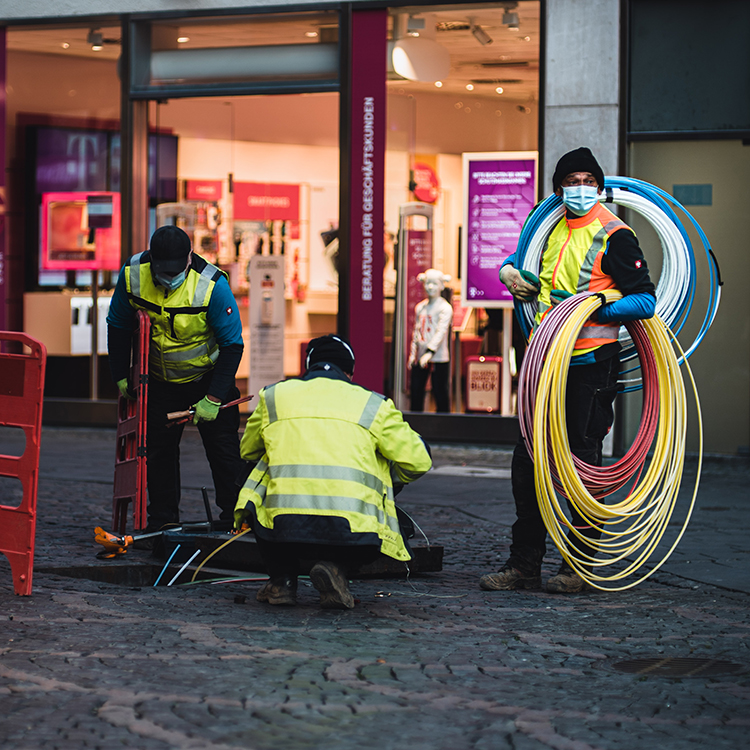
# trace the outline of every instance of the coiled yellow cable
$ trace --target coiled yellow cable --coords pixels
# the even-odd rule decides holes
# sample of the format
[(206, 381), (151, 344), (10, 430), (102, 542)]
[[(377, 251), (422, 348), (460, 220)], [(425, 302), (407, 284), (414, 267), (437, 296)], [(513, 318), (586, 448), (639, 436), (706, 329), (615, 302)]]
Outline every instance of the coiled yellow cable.
[[(658, 316), (642, 322), (654, 351), (657, 367), (659, 402), (658, 426), (648, 467), (625, 499), (608, 505), (594, 499), (584, 485), (574, 465), (567, 435), (565, 401), (568, 370), (575, 342), (584, 323), (602, 304), (599, 296), (582, 296), (574, 303), (564, 305), (568, 317), (551, 342), (544, 358), (535, 399), (533, 425), (533, 451), (536, 491), (542, 517), (549, 534), (566, 562), (590, 585), (601, 590), (625, 590), (643, 582), (664, 564), (682, 538), (691, 516), (697, 494), (702, 466), (703, 432), (699, 399), (693, 375), (678, 341)], [(694, 491), (677, 537), (660, 560), (637, 579), (618, 586), (606, 585), (631, 576), (649, 561), (663, 537), (674, 512), (683, 472), (687, 429), (687, 405), (685, 388), (673, 345), (679, 352), (691, 382), (697, 409), (699, 440), (699, 458)], [(598, 541), (587, 539), (579, 528), (573, 527), (554, 488), (553, 470), (557, 476), (566, 498), (582, 516), (586, 524), (600, 526), (602, 534)], [(584, 543), (594, 554), (588, 554), (574, 547), (575, 539)], [(624, 565), (606, 575), (601, 568), (624, 561)], [(608, 303), (620, 297), (619, 292), (605, 292)], [(571, 533), (573, 544), (565, 535)]]

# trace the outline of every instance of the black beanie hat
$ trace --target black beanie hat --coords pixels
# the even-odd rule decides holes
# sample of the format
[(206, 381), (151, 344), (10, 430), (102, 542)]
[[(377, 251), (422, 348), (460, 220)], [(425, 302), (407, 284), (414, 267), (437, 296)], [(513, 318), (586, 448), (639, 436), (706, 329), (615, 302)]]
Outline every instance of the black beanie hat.
[(604, 174), (602, 169), (590, 150), (584, 146), (563, 155), (557, 163), (552, 179), (553, 187), (553, 191), (557, 191), (561, 187), (561, 183), (567, 175), (576, 172), (590, 172), (596, 179), (600, 189), (604, 190)]
[(189, 253), (191, 249), (190, 237), (181, 229), (172, 225), (166, 225), (157, 229), (151, 237), (150, 246), (151, 265), (154, 273), (161, 273), (173, 276), (185, 270)]
[(352, 375), (354, 370), (354, 353), (350, 344), (344, 338), (331, 334), (313, 339), (309, 342), (306, 349), (306, 369), (310, 369), (313, 364), (320, 362), (324, 362), (336, 365), (347, 374)]

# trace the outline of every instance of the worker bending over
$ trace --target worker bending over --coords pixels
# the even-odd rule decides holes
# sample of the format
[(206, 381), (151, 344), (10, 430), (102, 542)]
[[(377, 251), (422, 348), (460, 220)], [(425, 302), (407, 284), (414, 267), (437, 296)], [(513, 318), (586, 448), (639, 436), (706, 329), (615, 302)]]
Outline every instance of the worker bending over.
[(241, 457), (256, 464), (240, 493), (235, 512), (235, 526), (250, 522), (270, 578), (257, 594), (256, 600), (274, 605), (296, 605), (300, 561), (311, 561), (310, 579), (320, 595), (321, 608), (348, 609), (355, 605), (346, 580), (353, 569), (383, 555), (405, 562), (412, 558), (397, 518), (393, 485), (411, 483), (431, 468), (431, 457), (424, 441), (404, 420), (392, 401), (351, 382), (355, 358), (350, 344), (341, 337), (330, 335), (314, 339), (308, 344), (305, 376), (280, 382), (260, 390), (258, 405), (248, 421), (241, 443)]
[[(524, 302), (536, 299), (535, 330), (554, 305), (573, 294), (618, 289), (623, 295), (622, 299), (602, 306), (584, 325), (575, 344), (568, 373), (566, 399), (567, 432), (572, 453), (588, 464), (602, 466), (602, 443), (613, 422), (613, 403), (618, 390), (619, 358), (618, 329), (623, 322), (653, 317), (655, 307), (655, 289), (634, 231), (598, 201), (604, 187), (604, 173), (589, 148), (579, 148), (564, 155), (558, 162), (552, 179), (554, 192), (563, 199), (566, 213), (553, 230), (541, 257), (538, 277), (514, 268), (515, 255), (511, 255), (500, 268), (500, 278), (515, 299)], [(536, 496), (533, 464), (522, 437), (515, 447), (512, 462), (512, 485), (517, 517), (512, 529), (510, 555), (500, 571), (480, 578), (480, 588), (487, 590), (531, 589), (541, 587), (541, 565), (546, 549), (546, 532)], [(558, 593), (573, 593), (583, 590), (584, 580), (564, 561), (557, 574), (547, 581), (546, 590)], [(589, 526), (571, 506), (573, 526), (590, 540), (600, 539), (600, 528)], [(582, 555), (594, 556), (595, 550), (569, 532), (568, 543)]]
[(111, 372), (121, 394), (130, 399), (128, 378), (132, 338), (137, 319), (136, 310), (145, 310), (151, 321), (147, 426), (148, 533), (179, 522), (180, 483), (179, 446), (184, 424), (168, 425), (167, 413), (195, 409), (193, 421), (197, 424), (211, 469), (221, 518), (230, 529), (237, 493), (235, 480), (244, 468), (239, 452), (239, 411), (237, 406), (220, 410), (221, 404), (240, 398), (234, 378), (244, 349), (239, 312), (225, 273), (192, 252), (189, 236), (176, 226), (164, 226), (153, 232), (149, 251), (137, 254), (128, 259), (120, 273), (108, 315), (108, 344)]

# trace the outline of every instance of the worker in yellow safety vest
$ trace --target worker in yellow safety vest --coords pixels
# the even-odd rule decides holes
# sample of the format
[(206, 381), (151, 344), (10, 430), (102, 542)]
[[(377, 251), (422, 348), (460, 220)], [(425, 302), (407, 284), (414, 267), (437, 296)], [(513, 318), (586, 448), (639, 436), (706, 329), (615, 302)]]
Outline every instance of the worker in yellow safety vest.
[[(553, 230), (543, 251), (538, 275), (516, 269), (513, 254), (502, 265), (499, 277), (516, 300), (527, 302), (536, 299), (535, 331), (553, 306), (572, 294), (617, 289), (624, 295), (621, 299), (602, 306), (584, 325), (575, 344), (568, 373), (566, 397), (567, 432), (572, 453), (588, 464), (601, 466), (603, 440), (614, 422), (613, 404), (618, 391), (619, 351), (618, 333), (621, 324), (627, 321), (652, 317), (655, 309), (655, 289), (635, 233), (599, 201), (604, 189), (604, 173), (589, 148), (579, 148), (561, 157), (553, 174), (553, 190), (563, 201), (566, 213)], [(541, 587), (541, 565), (546, 549), (546, 531), (536, 497), (533, 464), (522, 437), (515, 447), (512, 463), (512, 482), (517, 518), (512, 528), (510, 555), (499, 571), (480, 577), (480, 588), (487, 590), (504, 590)], [(546, 590), (555, 593), (574, 593), (583, 590), (584, 580), (564, 562), (556, 574), (547, 580)], [(601, 529), (588, 525), (572, 508), (572, 525), (591, 541), (599, 538)], [(592, 547), (577, 540), (571, 531), (568, 542), (582, 554), (595, 555)]]
[(239, 455), (239, 411), (237, 406), (221, 409), (221, 405), (240, 398), (234, 379), (244, 350), (239, 311), (225, 273), (192, 251), (189, 236), (177, 226), (162, 226), (152, 234), (148, 251), (130, 257), (120, 272), (108, 315), (108, 348), (112, 375), (122, 396), (130, 399), (134, 384), (128, 382), (132, 335), (138, 310), (145, 310), (151, 322), (147, 411), (147, 445), (148, 533), (179, 522), (180, 484), (179, 446), (184, 424), (169, 424), (167, 413), (194, 409), (193, 423), (197, 424), (212, 473), (220, 515), (217, 527), (230, 530), (238, 491), (234, 481), (246, 466)]
[(392, 401), (351, 382), (354, 369), (354, 352), (343, 337), (329, 335), (314, 339), (308, 344), (305, 376), (273, 384), (261, 390), (258, 405), (249, 419), (241, 442), (241, 458), (256, 463), (239, 494), (235, 512), (235, 525), (251, 524), (270, 578), (257, 594), (258, 601), (276, 605), (295, 605), (300, 560), (313, 561), (310, 576), (323, 608), (349, 609), (355, 605), (347, 583), (350, 571), (383, 555), (405, 562), (412, 558), (395, 508), (394, 489), (417, 479), (431, 468), (431, 456), (423, 439), (406, 423)]

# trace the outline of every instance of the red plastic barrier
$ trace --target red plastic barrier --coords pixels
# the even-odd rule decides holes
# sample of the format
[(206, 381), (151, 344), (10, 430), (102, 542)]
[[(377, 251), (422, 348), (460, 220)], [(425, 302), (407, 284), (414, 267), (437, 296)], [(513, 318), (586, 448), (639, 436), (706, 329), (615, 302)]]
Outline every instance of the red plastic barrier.
[(119, 534), (125, 534), (127, 524), (128, 504), (133, 502), (133, 530), (140, 531), (147, 526), (146, 438), (147, 430), (148, 362), (151, 322), (145, 311), (138, 311), (138, 327), (133, 338), (133, 351), (130, 383), (136, 392), (136, 400), (119, 397), (114, 481), (112, 527)]
[(15, 594), (27, 596), (31, 594), (35, 541), (36, 511), (44, 382), (46, 363), (46, 347), (40, 342), (20, 332), (0, 332), (0, 342), (7, 341), (20, 342), (31, 350), (30, 354), (12, 354), (0, 352), (0, 425), (22, 428), (27, 439), (24, 452), (21, 456), (0, 455), (0, 476), (18, 478), (24, 487), (22, 501), (18, 508), (0, 505), (0, 550), (10, 562)]

